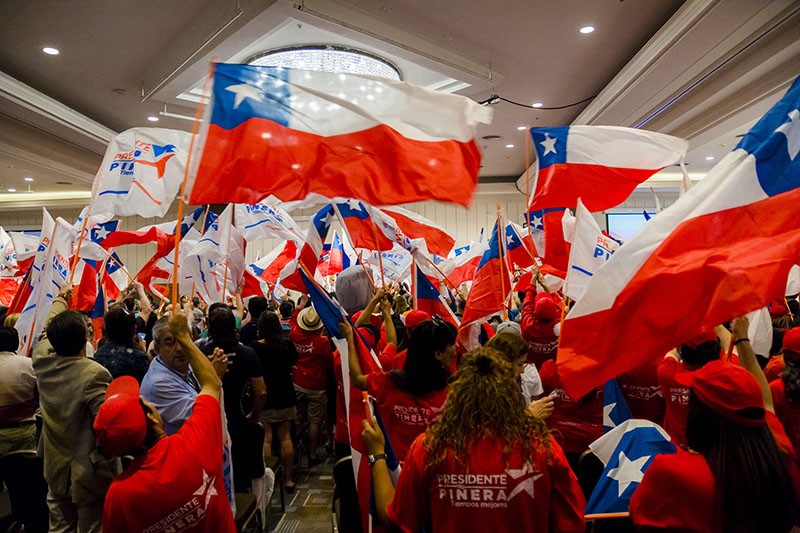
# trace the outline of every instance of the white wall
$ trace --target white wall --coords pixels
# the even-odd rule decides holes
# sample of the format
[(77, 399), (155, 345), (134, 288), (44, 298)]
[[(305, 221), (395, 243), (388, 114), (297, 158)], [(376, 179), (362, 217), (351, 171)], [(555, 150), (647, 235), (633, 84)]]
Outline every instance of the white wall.
[[(481, 184), (477, 189), (471, 207), (467, 208), (460, 206), (431, 201), (408, 204), (403, 207), (418, 213), (446, 229), (456, 240), (456, 246), (468, 245), (471, 240), (477, 240), (482, 227), (488, 233), (496, 220), (498, 203), (510, 220), (521, 223), (521, 216), (525, 211), (525, 196), (510, 183), (496, 184)], [(41, 208), (17, 211), (7, 210), (0, 211), (0, 226), (9, 231), (40, 229), (42, 220)], [(135, 274), (155, 251), (155, 244), (119, 247), (116, 251), (131, 273)], [(613, 211), (639, 211), (656, 208), (652, 191), (645, 189), (634, 193), (627, 201)], [(129, 230), (170, 220), (175, 220), (178, 209), (174, 206), (164, 219), (133, 217), (123, 218), (120, 228)], [(247, 261), (252, 262), (260, 255), (265, 255), (281, 242), (276, 239), (248, 242)], [(77, 219), (80, 208), (47, 208), (53, 217), (61, 216), (71, 222)], [(291, 213), (304, 231), (307, 227), (313, 211), (304, 210)], [(676, 191), (658, 191), (659, 200), (665, 208), (677, 198)], [(605, 228), (605, 213), (595, 213), (596, 218), (601, 227)], [(335, 222), (332, 228), (341, 233), (339, 225)]]

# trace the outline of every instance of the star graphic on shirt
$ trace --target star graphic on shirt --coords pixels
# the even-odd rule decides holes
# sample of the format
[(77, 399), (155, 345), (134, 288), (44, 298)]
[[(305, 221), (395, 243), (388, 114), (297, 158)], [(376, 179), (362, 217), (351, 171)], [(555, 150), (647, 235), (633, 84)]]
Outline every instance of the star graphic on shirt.
[(617, 467), (609, 471), (608, 476), (613, 479), (619, 482), (618, 495), (621, 496), (631, 483), (641, 483), (644, 474), (643, 469), (645, 465), (651, 456), (647, 455), (633, 461), (629, 460), (622, 450), (619, 455), (619, 459)]
[(546, 149), (542, 155), (545, 156), (550, 153), (557, 153), (555, 146), (557, 139), (549, 137), (549, 133), (545, 133), (545, 140), (539, 143), (541, 145)]
[(618, 426), (611, 417), (611, 413), (612, 413), (617, 404), (616, 401), (615, 403), (611, 403), (604, 405), (603, 410), (603, 425), (612, 428)]
[(214, 486), (215, 476), (211, 476), (203, 469), (203, 480), (201, 486), (192, 494), (201, 496), (205, 495), (205, 500), (204, 507), (207, 508), (211, 497), (218, 494), (216, 489)]
[(523, 492), (528, 493), (531, 498), (534, 498), (534, 482), (539, 478), (543, 476), (543, 474), (537, 474), (536, 472), (531, 466), (530, 462), (526, 462), (525, 466), (521, 469), (513, 469), (507, 470), (508, 475), (518, 483), (516, 485), (508, 496), (508, 500)]
[(234, 109), (238, 108), (245, 98), (250, 98), (259, 102), (263, 102), (261, 90), (257, 87), (246, 83), (242, 84), (232, 85), (226, 88), (225, 90), (235, 93)]
[(100, 227), (94, 229), (93, 232), (94, 232), (94, 236), (92, 240), (98, 241), (102, 241), (103, 240), (108, 236), (110, 232), (104, 227), (102, 226), (98, 226)]

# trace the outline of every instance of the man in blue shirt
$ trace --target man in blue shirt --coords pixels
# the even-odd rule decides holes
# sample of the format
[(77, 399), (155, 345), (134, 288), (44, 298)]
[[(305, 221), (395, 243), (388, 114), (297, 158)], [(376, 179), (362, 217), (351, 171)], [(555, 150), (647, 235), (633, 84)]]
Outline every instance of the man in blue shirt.
[[(190, 366), (189, 361), (169, 329), (169, 317), (165, 316), (158, 320), (153, 327), (153, 350), (157, 355), (153, 360), (142, 382), (140, 391), (158, 410), (164, 422), (164, 428), (167, 435), (175, 434), (191, 414), (194, 403), (200, 388), (197, 380)], [(218, 349), (210, 358), (220, 378), (224, 375), (227, 365), (226, 356)]]

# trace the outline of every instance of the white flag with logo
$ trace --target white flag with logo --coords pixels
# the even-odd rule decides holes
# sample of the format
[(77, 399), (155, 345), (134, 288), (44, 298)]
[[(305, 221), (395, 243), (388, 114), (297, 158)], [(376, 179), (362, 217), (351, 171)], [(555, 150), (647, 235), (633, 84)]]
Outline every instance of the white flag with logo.
[(55, 228), (52, 232), (52, 243), (49, 236), (42, 239), (46, 247), (38, 252), (32, 268), (36, 269), (40, 264), (42, 269), (37, 272), (38, 278), (36, 285), (32, 285), (32, 292), (15, 326), (19, 333), (21, 345), (25, 354), (32, 346), (34, 341), (39, 335), (43, 329), (53, 301), (69, 278), (74, 237), (71, 225), (62, 218), (58, 218), (54, 224)]
[(93, 215), (101, 214), (126, 216), (137, 215), (144, 217), (164, 217), (178, 192), (183, 179), (191, 137), (189, 132), (159, 128), (132, 128), (116, 136), (109, 144), (93, 185)]
[(282, 208), (273, 204), (259, 203), (257, 204), (235, 204), (235, 226), (246, 240), (250, 241), (262, 238), (277, 238), (299, 242), (304, 242), (305, 236), (291, 216)]
[(574, 230), (567, 274), (564, 286), (564, 294), (574, 300), (580, 300), (591, 278), (619, 247), (619, 243), (603, 234), (593, 216), (578, 198), (575, 217)]

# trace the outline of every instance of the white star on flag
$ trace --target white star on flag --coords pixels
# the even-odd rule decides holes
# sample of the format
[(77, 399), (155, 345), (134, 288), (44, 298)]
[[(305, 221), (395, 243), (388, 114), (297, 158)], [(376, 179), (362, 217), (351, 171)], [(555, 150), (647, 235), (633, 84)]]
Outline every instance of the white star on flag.
[(536, 474), (535, 470), (532, 468), (530, 462), (526, 462), (525, 466), (521, 469), (512, 469), (506, 471), (513, 480), (519, 480), (517, 484), (508, 496), (508, 501), (522, 492), (528, 493), (531, 498), (534, 498), (534, 482), (539, 478), (543, 476), (543, 474)]
[(800, 128), (792, 126), (792, 123), (800, 119), (800, 110), (796, 109), (788, 113), (789, 121), (776, 129), (787, 137), (787, 148), (791, 159), (795, 159), (800, 151)]
[(651, 456), (647, 455), (633, 461), (628, 459), (622, 450), (619, 455), (619, 463), (617, 467), (609, 471), (608, 476), (613, 479), (619, 482), (618, 495), (621, 496), (631, 483), (641, 483), (644, 473), (642, 469)]
[(92, 240), (98, 241), (102, 241), (103, 240), (108, 236), (110, 232), (102, 226), (99, 227), (94, 229), (94, 236)]
[(540, 142), (540, 143), (545, 149), (543, 156), (552, 153), (557, 153), (555, 146), (557, 139), (549, 137), (549, 133), (545, 133), (545, 140)]
[(324, 227), (329, 227), (333, 218), (333, 214), (329, 211), (321, 220), (322, 224), (323, 223)]
[(611, 417), (611, 413), (612, 413), (617, 404), (616, 403), (611, 403), (604, 405), (603, 410), (603, 425), (612, 428), (618, 426)]
[(257, 87), (249, 84), (239, 84), (228, 86), (225, 90), (235, 93), (234, 109), (237, 109), (245, 98), (250, 98), (259, 102), (263, 102), (261, 90)]

